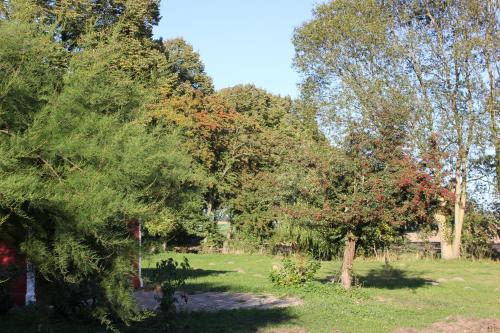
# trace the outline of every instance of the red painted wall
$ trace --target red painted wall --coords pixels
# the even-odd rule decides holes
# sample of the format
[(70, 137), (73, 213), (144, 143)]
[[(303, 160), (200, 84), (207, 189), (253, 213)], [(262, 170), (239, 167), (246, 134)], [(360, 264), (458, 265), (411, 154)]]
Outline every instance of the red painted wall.
[(7, 286), (8, 292), (12, 299), (14, 303), (19, 306), (25, 306), (26, 282), (26, 267), (25, 258), (22, 256), (17, 254), (14, 248), (3, 242), (0, 242), (0, 265), (3, 268), (7, 268), (12, 265), (16, 265), (21, 272), (15, 278), (8, 281)]

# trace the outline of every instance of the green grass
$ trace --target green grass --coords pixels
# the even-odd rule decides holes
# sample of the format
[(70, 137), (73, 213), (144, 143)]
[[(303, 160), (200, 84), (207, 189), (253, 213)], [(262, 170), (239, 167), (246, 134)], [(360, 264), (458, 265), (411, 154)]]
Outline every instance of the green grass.
[[(144, 261), (144, 269), (146, 276), (158, 260), (170, 257), (181, 259), (186, 256), (195, 270), (185, 289), (190, 292), (219, 291), (266, 293), (298, 296), (304, 300), (304, 305), (285, 309), (223, 311), (216, 313), (181, 314), (172, 319), (160, 315), (125, 330), (131, 332), (194, 332), (207, 333), (268, 331), (277, 328), (301, 328), (313, 333), (338, 331), (343, 332), (389, 332), (400, 327), (410, 327), (421, 328), (451, 316), (484, 317), (500, 317), (500, 263), (488, 261), (482, 262), (403, 259), (391, 263), (392, 270), (386, 270), (382, 263), (372, 260), (355, 260), (354, 272), (364, 287), (347, 294), (326, 281), (328, 276), (337, 273), (340, 262), (324, 262), (315, 282), (304, 288), (286, 289), (274, 287), (267, 277), (273, 265), (281, 261), (276, 257), (256, 255), (181, 254), (167, 253), (151, 257)], [(71, 332), (99, 332), (98, 328), (89, 326), (80, 329), (73, 324)], [(63, 323), (58, 326), (63, 331), (63, 327), (69, 327)]]
[[(335, 330), (342, 332), (389, 332), (400, 327), (424, 327), (450, 316), (500, 317), (500, 264), (493, 262), (446, 261), (409, 259), (391, 262), (392, 269), (387, 271), (382, 263), (372, 260), (356, 260), (354, 270), (364, 287), (359, 291), (349, 294), (341, 293), (324, 279), (337, 272), (340, 262), (324, 262), (315, 282), (309, 288), (288, 290), (274, 287), (267, 277), (273, 265), (280, 262), (277, 257), (250, 255), (198, 255), (190, 254), (185, 255), (196, 270), (196, 277), (189, 280), (186, 289), (191, 292), (209, 291), (225, 291), (285, 294), (299, 296), (305, 301), (303, 306), (281, 310), (239, 311), (228, 311), (224, 313), (212, 314), (183, 315), (175, 320), (184, 327), (189, 327), (195, 332), (252, 332), (258, 329), (265, 330), (280, 327), (300, 327), (312, 332), (331, 332)], [(170, 256), (180, 260), (184, 255), (174, 254), (162, 254), (152, 258), (145, 264), (152, 267), (155, 261)]]

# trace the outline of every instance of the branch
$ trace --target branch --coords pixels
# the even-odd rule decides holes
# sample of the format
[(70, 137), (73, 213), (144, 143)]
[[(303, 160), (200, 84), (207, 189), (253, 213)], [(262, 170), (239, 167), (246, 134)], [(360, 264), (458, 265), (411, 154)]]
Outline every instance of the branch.
[(497, 185), (490, 180), (485, 177), (487, 177), (490, 175), (485, 175), (477, 178), (471, 179), (468, 180), (469, 183), (473, 183), (479, 181), (484, 182), (492, 186), (496, 186)]
[(8, 130), (2, 129), (0, 129), (0, 132), (10, 136), (12, 136), (12, 132), (11, 134)]
[(38, 159), (46, 165), (57, 178), (60, 184), (61, 183), (63, 182), (61, 177), (60, 176), (52, 166), (47, 162), (49, 161), (44, 160), (41, 155), (38, 155)]
[(70, 164), (75, 168), (81, 171), (83, 171), (77, 164), (73, 162), (69, 159), (63, 155), (59, 155), (62, 159), (66, 161)]

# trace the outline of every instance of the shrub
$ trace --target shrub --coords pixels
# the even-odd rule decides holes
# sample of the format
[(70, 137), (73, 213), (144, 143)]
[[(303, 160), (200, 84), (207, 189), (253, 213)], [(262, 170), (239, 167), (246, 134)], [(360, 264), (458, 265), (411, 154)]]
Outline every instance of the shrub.
[(161, 261), (156, 264), (156, 269), (153, 275), (153, 282), (159, 285), (162, 293), (160, 301), (160, 308), (162, 311), (169, 312), (174, 309), (174, 305), (177, 301), (175, 297), (175, 291), (184, 286), (186, 280), (189, 276), (191, 269), (188, 259), (184, 257), (183, 261), (180, 263), (171, 258)]
[(204, 241), (203, 239), (202, 243), (202, 247), (203, 251), (208, 253), (217, 252), (222, 248), (225, 239), (224, 235), (220, 231), (216, 222), (211, 222), (206, 228)]
[(273, 283), (278, 286), (297, 286), (302, 285), (312, 280), (320, 267), (320, 262), (311, 259), (307, 257), (297, 256), (292, 259), (292, 257), (283, 258), (281, 267), (273, 269), (270, 274), (270, 278)]
[(480, 210), (473, 206), (465, 217), (462, 243), (462, 247), (464, 256), (474, 259), (480, 259), (494, 256), (494, 252), (492, 248), (493, 239), (497, 236), (498, 230), (500, 230), (500, 223), (498, 217), (494, 213)]

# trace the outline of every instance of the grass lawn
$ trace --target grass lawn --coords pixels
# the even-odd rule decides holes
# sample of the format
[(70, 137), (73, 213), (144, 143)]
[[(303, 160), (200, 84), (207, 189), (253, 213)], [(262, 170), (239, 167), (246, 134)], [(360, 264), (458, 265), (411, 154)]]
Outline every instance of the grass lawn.
[[(422, 328), (451, 316), (480, 317), (491, 317), (500, 318), (500, 264), (491, 261), (481, 262), (403, 259), (391, 263), (392, 269), (388, 271), (381, 262), (356, 259), (354, 270), (364, 287), (351, 293), (344, 293), (327, 282), (327, 277), (338, 270), (340, 262), (324, 262), (315, 282), (304, 288), (294, 289), (284, 289), (273, 286), (267, 277), (273, 265), (279, 263), (279, 258), (259, 255), (180, 254), (166, 253), (146, 259), (143, 264), (146, 276), (154, 266), (156, 261), (169, 257), (180, 259), (185, 255), (195, 270), (185, 289), (189, 292), (220, 291), (248, 292), (298, 296), (303, 299), (305, 305), (283, 309), (221, 311), (217, 313), (203, 313), (181, 314), (170, 320), (160, 315), (128, 329), (131, 332), (207, 332), (264, 332), (279, 328), (301, 329), (310, 332), (388, 332), (401, 327)], [(97, 328), (79, 328), (72, 326), (72, 332), (98, 332)]]

